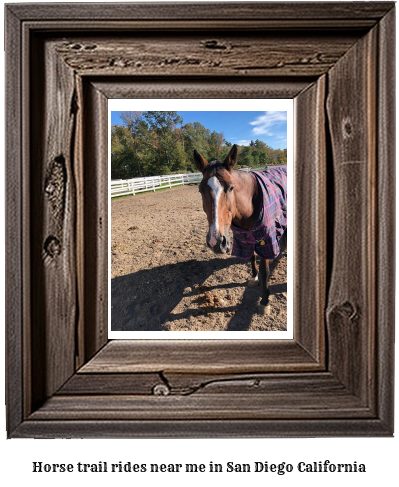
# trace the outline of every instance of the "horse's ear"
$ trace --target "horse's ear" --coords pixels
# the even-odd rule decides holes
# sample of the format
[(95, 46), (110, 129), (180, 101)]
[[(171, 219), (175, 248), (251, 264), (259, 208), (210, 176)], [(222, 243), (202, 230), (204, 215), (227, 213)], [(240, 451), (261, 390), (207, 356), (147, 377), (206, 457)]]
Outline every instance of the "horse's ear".
[(200, 153), (195, 150), (194, 151), (194, 161), (195, 165), (200, 172), (204, 173), (205, 170), (208, 165), (208, 162), (204, 159)]
[(226, 168), (230, 171), (233, 169), (236, 164), (238, 155), (238, 150), (236, 145), (234, 144), (230, 150), (229, 154), (228, 154), (223, 163)]

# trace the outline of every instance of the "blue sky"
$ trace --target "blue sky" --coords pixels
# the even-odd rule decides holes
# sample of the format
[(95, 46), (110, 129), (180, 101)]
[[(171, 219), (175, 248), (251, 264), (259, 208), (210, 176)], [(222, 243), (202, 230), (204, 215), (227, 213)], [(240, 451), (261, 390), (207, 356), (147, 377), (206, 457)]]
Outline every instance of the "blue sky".
[[(248, 145), (251, 140), (259, 139), (274, 149), (283, 149), (287, 148), (287, 111), (178, 111), (177, 113), (183, 117), (184, 123), (199, 122), (212, 131), (223, 132), (225, 139), (233, 144)], [(111, 124), (122, 124), (118, 111), (111, 111)]]

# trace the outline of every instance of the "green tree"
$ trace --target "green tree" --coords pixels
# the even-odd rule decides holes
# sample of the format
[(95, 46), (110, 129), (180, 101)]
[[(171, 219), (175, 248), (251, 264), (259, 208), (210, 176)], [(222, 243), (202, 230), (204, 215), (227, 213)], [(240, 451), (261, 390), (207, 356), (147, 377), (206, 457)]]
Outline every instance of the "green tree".
[(130, 131), (132, 135), (133, 143), (134, 158), (136, 162), (138, 171), (138, 175), (141, 176), (141, 171), (140, 162), (139, 158), (137, 154), (137, 140), (140, 134), (139, 130), (140, 124), (142, 120), (142, 111), (124, 111), (126, 112), (121, 112), (120, 117), (126, 126)]
[(284, 151), (280, 149), (276, 150), (277, 154), (276, 161), (278, 165), (286, 165), (287, 163), (287, 155), (286, 148)]
[(267, 144), (262, 141), (261, 141), (258, 139), (256, 139), (254, 144), (257, 149), (261, 151), (265, 151), (268, 146), (267, 145)]
[[(122, 112), (123, 125), (113, 125), (111, 129), (111, 177), (125, 179), (134, 177), (167, 174), (175, 172), (191, 171), (197, 172), (193, 162), (193, 152), (195, 148), (208, 160), (217, 159), (224, 160), (233, 144), (224, 139), (223, 131), (211, 131), (199, 122), (188, 123), (184, 124), (182, 119), (177, 112), (165, 112), (152, 111), (148, 112)], [(281, 164), (286, 164), (287, 156), (287, 149), (273, 149), (260, 140), (251, 141), (249, 146), (239, 146), (238, 166), (253, 167)]]
[(266, 152), (261, 152), (259, 156), (259, 165), (262, 166), (267, 166), (268, 164), (268, 156)]
[(198, 122), (184, 124), (184, 130), (185, 152), (189, 161), (192, 161), (193, 157), (193, 153), (194, 149), (201, 153), (206, 159), (210, 158), (215, 155), (210, 152), (208, 140), (209, 142), (210, 133), (209, 129), (206, 129), (202, 124)]
[(170, 111), (165, 112), (153, 111), (144, 112), (144, 117), (149, 125), (150, 129), (154, 131), (158, 137), (159, 143), (158, 147), (159, 153), (159, 160), (162, 165), (166, 165), (171, 172), (173, 166), (172, 153), (174, 147), (178, 141), (178, 136), (176, 136), (175, 128), (177, 125), (182, 123), (182, 119), (176, 112)]
[(213, 131), (210, 135), (208, 141), (208, 145), (209, 147), (208, 152), (210, 151), (213, 156), (211, 157), (219, 158), (219, 156), (223, 143), (224, 139), (224, 135), (223, 132), (217, 133), (219, 132)]
[(111, 179), (126, 179), (131, 178), (134, 173), (134, 145), (131, 133), (127, 127), (118, 125), (112, 125), (111, 130)]
[(252, 150), (252, 158), (253, 162), (252, 163), (252, 167), (259, 167), (260, 163), (259, 161), (261, 153), (261, 151), (259, 151), (255, 149), (256, 150)]
[(242, 166), (254, 167), (253, 166), (254, 162), (252, 152), (253, 152), (251, 147), (249, 146), (244, 146), (241, 151), (239, 155), (238, 164)]

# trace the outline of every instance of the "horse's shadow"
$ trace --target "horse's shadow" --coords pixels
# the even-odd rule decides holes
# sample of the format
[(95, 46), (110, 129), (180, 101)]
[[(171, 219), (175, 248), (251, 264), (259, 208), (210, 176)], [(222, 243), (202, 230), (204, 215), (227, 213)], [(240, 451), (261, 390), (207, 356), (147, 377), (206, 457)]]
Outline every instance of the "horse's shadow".
[(227, 267), (231, 264), (231, 259), (215, 259), (211, 261), (202, 261), (192, 260), (146, 269), (127, 275), (113, 278), (111, 282), (111, 331), (165, 331), (164, 322), (177, 318), (170, 315), (182, 299), (187, 288), (193, 289), (196, 285), (201, 285), (212, 273)]
[[(215, 311), (221, 312), (235, 311), (227, 326), (227, 331), (247, 331), (250, 324), (251, 317), (255, 311), (260, 296), (259, 287), (253, 288), (247, 287), (245, 283), (228, 283), (212, 286), (203, 285), (205, 281), (213, 274), (234, 264), (243, 263), (235, 258), (216, 258), (209, 261), (201, 261), (193, 260), (146, 269), (127, 275), (114, 278), (111, 282), (111, 331), (166, 331), (165, 322), (198, 315), (198, 309), (187, 309), (179, 313), (172, 313), (184, 296), (188, 296), (208, 290), (223, 289), (241, 286), (245, 287), (244, 293), (239, 306), (233, 306), (215, 309)], [(286, 284), (270, 285), (271, 294), (286, 291)]]
[[(246, 286), (242, 299), (242, 302), (245, 307), (253, 311), (252, 314), (256, 312), (257, 307), (260, 297), (260, 287), (250, 287)], [(249, 320), (243, 321), (241, 313), (238, 311), (230, 320), (227, 327), (227, 331), (247, 331), (250, 324)], [(287, 282), (279, 284), (269, 284), (270, 295), (287, 292)], [(273, 275), (281, 258), (285, 253), (282, 252), (278, 258), (271, 262), (270, 267), (270, 277)]]

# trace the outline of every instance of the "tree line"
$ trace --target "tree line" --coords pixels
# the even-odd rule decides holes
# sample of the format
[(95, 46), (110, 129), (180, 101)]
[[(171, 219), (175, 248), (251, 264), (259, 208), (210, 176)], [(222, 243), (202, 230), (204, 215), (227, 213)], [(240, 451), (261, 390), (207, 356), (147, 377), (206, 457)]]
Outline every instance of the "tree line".
[[(193, 162), (193, 154), (194, 148), (208, 160), (216, 159), (224, 160), (233, 144), (225, 140), (223, 132), (211, 131), (198, 122), (190, 123), (184, 123), (183, 118), (173, 111), (162, 112), (158, 111), (139, 112), (135, 111), (125, 111), (120, 114), (123, 125), (114, 124), (111, 128), (111, 179), (127, 179), (136, 177), (197, 171)], [(274, 149), (258, 139), (245, 146), (239, 146), (239, 153), (237, 167), (259, 167), (269, 165), (287, 164), (287, 149)]]

